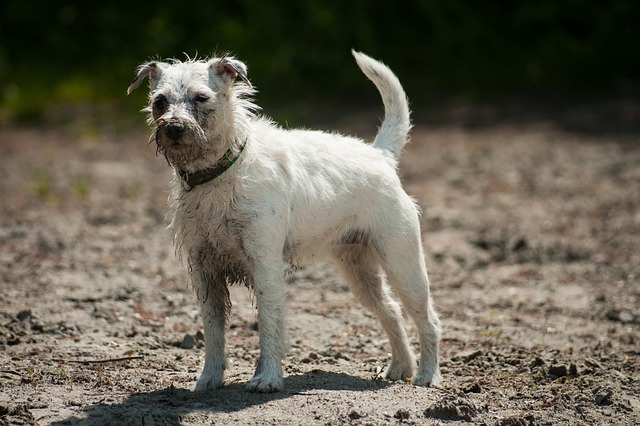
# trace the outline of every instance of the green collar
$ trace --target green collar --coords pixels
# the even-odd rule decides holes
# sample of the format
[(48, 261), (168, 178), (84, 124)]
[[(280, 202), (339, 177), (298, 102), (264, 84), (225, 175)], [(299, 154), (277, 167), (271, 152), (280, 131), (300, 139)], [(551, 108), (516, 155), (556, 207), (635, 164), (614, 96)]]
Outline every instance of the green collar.
[(245, 142), (239, 147), (239, 151), (234, 155), (232, 149), (228, 149), (222, 157), (212, 166), (208, 168), (191, 173), (182, 170), (178, 170), (178, 174), (180, 177), (184, 188), (187, 192), (199, 185), (209, 182), (221, 175), (232, 166), (242, 153), (246, 145), (247, 141), (246, 139)]

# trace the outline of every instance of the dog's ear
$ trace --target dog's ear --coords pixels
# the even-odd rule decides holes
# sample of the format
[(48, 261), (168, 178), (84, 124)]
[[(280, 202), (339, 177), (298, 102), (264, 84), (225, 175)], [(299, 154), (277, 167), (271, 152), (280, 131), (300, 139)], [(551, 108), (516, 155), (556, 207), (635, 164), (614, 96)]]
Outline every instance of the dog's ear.
[(130, 85), (127, 90), (127, 95), (128, 95), (140, 87), (141, 84), (145, 77), (149, 77), (150, 85), (152, 88), (160, 77), (162, 73), (165, 64), (158, 62), (147, 62), (149, 63), (142, 64), (139, 68), (136, 76), (133, 81)]
[(231, 57), (224, 57), (222, 58), (217, 58), (213, 59), (209, 62), (210, 70), (222, 78), (222, 80), (228, 83), (233, 83), (237, 77), (240, 77), (247, 86), (252, 87), (252, 85), (248, 79), (247, 74), (247, 67), (243, 62)]

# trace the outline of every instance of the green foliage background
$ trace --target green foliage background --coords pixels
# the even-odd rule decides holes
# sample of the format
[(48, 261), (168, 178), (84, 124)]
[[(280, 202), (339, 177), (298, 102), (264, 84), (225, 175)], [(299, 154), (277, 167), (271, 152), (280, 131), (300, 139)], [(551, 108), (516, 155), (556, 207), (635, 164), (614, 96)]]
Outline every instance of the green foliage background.
[(636, 92), (640, 85), (640, 2), (636, 0), (563, 0), (433, 1), (427, 0), (374, 2), (365, 0), (281, 1), (251, 0), (182, 2), (161, 0), (151, 3), (129, 1), (93, 2), (74, 0), (58, 2), (7, 0), (0, 7), (0, 98), (4, 115), (14, 118), (37, 117), (48, 104), (116, 102), (138, 110), (143, 93), (126, 100), (124, 93), (137, 65), (146, 59), (231, 52), (248, 64), (250, 77), (259, 90), (261, 103), (312, 96), (322, 98), (369, 89), (350, 56), (351, 47), (387, 62), (400, 77), (412, 97), (461, 95), (478, 99), (513, 94)]

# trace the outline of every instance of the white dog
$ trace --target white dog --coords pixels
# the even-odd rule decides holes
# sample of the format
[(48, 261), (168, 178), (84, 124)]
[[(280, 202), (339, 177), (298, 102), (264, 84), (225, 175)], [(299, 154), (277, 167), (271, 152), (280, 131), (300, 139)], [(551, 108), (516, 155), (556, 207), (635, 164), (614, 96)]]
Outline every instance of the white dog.
[[(205, 365), (195, 387), (196, 391), (222, 387), (225, 367), (225, 327), (230, 308), (228, 285), (237, 282), (250, 286), (256, 297), (260, 336), (260, 354), (254, 377), (247, 384), (249, 391), (271, 392), (283, 389), (282, 359), (285, 354), (284, 329), (285, 272), (289, 267), (320, 256), (331, 258), (342, 270), (355, 297), (377, 316), (388, 336), (393, 357), (384, 375), (391, 380), (411, 378), (416, 385), (436, 384), (440, 379), (438, 359), (440, 323), (432, 305), (420, 233), (418, 208), (403, 189), (395, 168), (411, 127), (409, 106), (401, 84), (389, 68), (361, 53), (353, 52), (360, 69), (379, 88), (385, 107), (385, 116), (373, 145), (350, 137), (316, 131), (282, 129), (266, 118), (255, 116), (256, 106), (250, 101), (254, 91), (247, 78), (245, 64), (231, 57), (187, 61), (151, 62), (141, 65), (128, 93), (138, 88), (145, 77), (150, 79), (150, 124), (155, 127), (152, 139), (175, 171), (171, 201), (174, 211), (171, 224), (177, 252), (187, 261), (190, 276), (201, 306), (205, 335)], [(387, 282), (417, 325), (421, 352), (418, 369), (404, 329), (400, 306), (388, 295)]]

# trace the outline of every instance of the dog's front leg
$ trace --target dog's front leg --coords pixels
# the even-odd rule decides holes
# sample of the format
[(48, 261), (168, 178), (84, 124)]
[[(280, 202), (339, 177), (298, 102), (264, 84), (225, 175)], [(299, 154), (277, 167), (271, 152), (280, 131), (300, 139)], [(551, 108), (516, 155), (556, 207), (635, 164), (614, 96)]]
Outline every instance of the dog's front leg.
[(225, 281), (221, 279), (215, 279), (201, 272), (194, 272), (193, 283), (199, 299), (204, 326), (205, 346), (205, 361), (203, 370), (193, 390), (200, 391), (222, 387), (226, 367), (225, 346), (225, 332), (226, 320), (230, 310), (229, 292)]
[(285, 353), (284, 324), (284, 301), (285, 297), (284, 286), (284, 265), (281, 260), (268, 264), (261, 264), (256, 267), (254, 287), (258, 310), (258, 321), (260, 337), (260, 353), (254, 377), (247, 384), (247, 388), (252, 391), (259, 392), (274, 392), (283, 389), (282, 359)]

